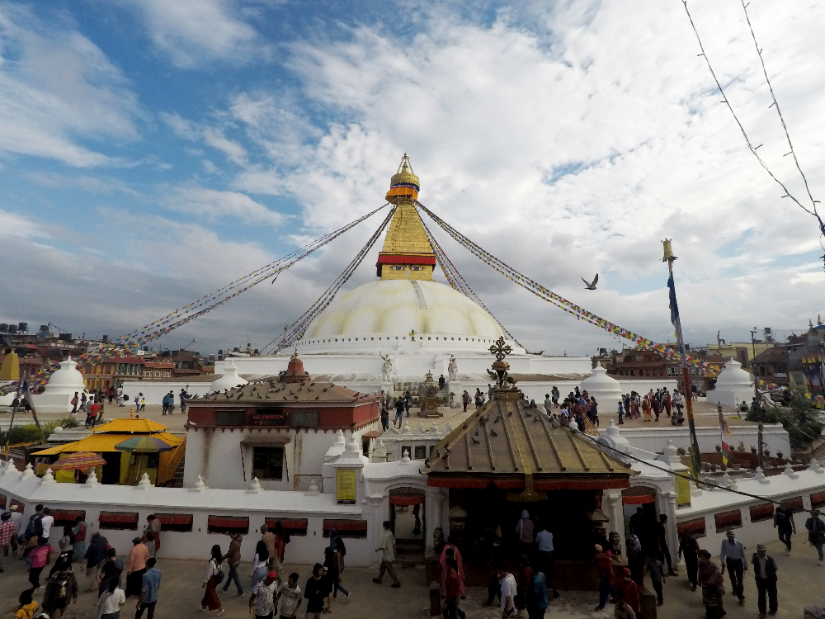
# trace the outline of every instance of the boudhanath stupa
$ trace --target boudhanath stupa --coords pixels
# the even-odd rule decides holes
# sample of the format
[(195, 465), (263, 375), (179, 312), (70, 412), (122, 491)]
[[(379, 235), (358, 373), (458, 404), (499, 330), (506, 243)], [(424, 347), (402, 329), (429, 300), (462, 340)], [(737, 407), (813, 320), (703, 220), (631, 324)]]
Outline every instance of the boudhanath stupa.
[[(376, 264), (376, 279), (338, 296), (311, 323), (295, 347), (314, 376), (365, 392), (399, 392), (423, 381), (429, 371), (436, 379), (443, 375), (450, 383), (448, 389), (459, 397), (463, 389), (485, 388), (491, 381), (488, 374), (491, 344), (503, 336), (513, 351), (508, 358), (513, 374), (518, 375), (520, 388), (536, 399), (542, 398), (554, 384), (579, 381), (591, 373), (591, 361), (588, 357), (546, 356), (530, 353), (510, 338), (497, 319), (476, 302), (450, 286), (433, 280), (437, 258), (415, 205), (420, 187), (418, 178), (405, 154), (398, 170), (392, 178), (386, 200), (397, 206)], [(238, 373), (249, 378), (277, 374), (286, 369), (291, 353), (291, 349), (271, 356), (232, 358)], [(223, 372), (228, 362), (217, 362), (216, 373)]]

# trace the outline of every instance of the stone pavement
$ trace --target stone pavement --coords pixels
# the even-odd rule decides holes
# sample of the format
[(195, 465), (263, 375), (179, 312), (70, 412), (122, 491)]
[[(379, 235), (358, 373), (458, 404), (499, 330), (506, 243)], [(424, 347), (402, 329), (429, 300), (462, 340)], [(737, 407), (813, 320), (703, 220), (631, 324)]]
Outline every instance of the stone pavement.
[[(424, 619), (428, 618), (429, 596), (422, 567), (399, 567), (398, 572), (403, 587), (392, 590), (388, 577), (380, 587), (371, 581), (376, 571), (364, 568), (346, 568), (343, 582), (352, 592), (351, 600), (339, 599), (333, 603), (332, 618), (388, 617), (394, 619)], [(779, 565), (779, 619), (803, 619), (803, 607), (814, 604), (825, 606), (825, 568), (817, 565), (815, 551), (804, 542), (805, 536), (801, 534), (794, 537), (794, 551), (792, 557), (786, 557), (778, 540), (767, 545)], [(198, 609), (202, 592), (201, 583), (206, 564), (190, 561), (164, 560), (160, 558), (158, 567), (162, 570), (162, 581), (156, 617), (193, 618), (202, 616)], [(659, 608), (659, 617), (663, 619), (698, 619), (705, 616), (699, 592), (691, 593), (683, 571), (680, 576), (669, 578), (665, 584), (665, 605)], [(612, 617), (612, 606), (598, 613), (593, 611), (597, 601), (596, 592), (562, 592), (560, 598), (552, 603), (546, 617), (553, 618)], [(7, 558), (5, 562), (6, 572), (0, 575), (0, 617), (8, 617), (16, 607), (17, 596), (28, 584), (23, 562)], [(757, 619), (756, 594), (752, 570), (745, 574), (746, 604), (742, 607), (731, 597), (727, 574), (725, 603), (728, 619)], [(496, 607), (486, 608), (481, 605), (487, 592), (479, 588), (468, 588), (468, 598), (461, 605), (469, 619), (495, 619), (500, 616)], [(248, 618), (248, 597), (239, 600), (233, 595), (234, 585), (227, 594), (221, 594), (226, 619)], [(77, 604), (70, 606), (66, 616), (70, 619), (92, 619), (96, 617), (93, 595), (82, 592)], [(310, 566), (287, 566), (287, 570), (300, 572), (302, 588), (310, 572)], [(122, 619), (129, 619), (134, 611), (135, 598), (130, 598), (122, 612)], [(241, 572), (245, 584), (248, 580), (249, 564), (242, 564)]]

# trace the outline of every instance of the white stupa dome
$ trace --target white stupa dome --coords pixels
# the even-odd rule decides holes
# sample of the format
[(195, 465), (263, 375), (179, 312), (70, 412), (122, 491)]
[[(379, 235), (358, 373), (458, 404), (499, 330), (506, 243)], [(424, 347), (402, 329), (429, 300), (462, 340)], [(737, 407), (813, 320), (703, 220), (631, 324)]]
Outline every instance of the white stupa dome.
[(66, 360), (61, 362), (57, 370), (50, 376), (46, 387), (46, 391), (54, 391), (58, 389), (72, 390), (80, 392), (85, 388), (83, 375), (77, 368), (77, 364), (69, 356)]
[(598, 362), (590, 376), (582, 381), (581, 386), (581, 390), (586, 390), (591, 397), (595, 397), (597, 402), (601, 407), (612, 410), (622, 398), (623, 393), (619, 382), (608, 375), (604, 367)]
[(731, 357), (725, 364), (725, 368), (718, 376), (716, 383), (716, 389), (725, 388), (731, 386), (744, 387), (752, 389), (753, 378), (751, 374), (742, 369), (742, 364)]
[(336, 350), (345, 342), (373, 343), (376, 349), (380, 348), (380, 342), (406, 339), (413, 330), (417, 340), (425, 340), (429, 343), (448, 342), (452, 350), (489, 348), (490, 344), (503, 335), (500, 326), (486, 311), (472, 300), (446, 285), (431, 280), (380, 280), (365, 284), (335, 299), (310, 325), (301, 343), (313, 351)]
[(237, 369), (232, 361), (229, 361), (226, 365), (225, 372), (217, 379), (210, 384), (210, 393), (223, 391), (228, 389), (232, 389), (241, 385), (248, 384), (248, 381), (240, 376)]
[(712, 402), (717, 402), (724, 406), (737, 406), (744, 401), (749, 404), (754, 396), (753, 387), (753, 376), (749, 373), (742, 369), (741, 363), (732, 358), (725, 362), (725, 368), (718, 376), (714, 390), (707, 394), (707, 399)]

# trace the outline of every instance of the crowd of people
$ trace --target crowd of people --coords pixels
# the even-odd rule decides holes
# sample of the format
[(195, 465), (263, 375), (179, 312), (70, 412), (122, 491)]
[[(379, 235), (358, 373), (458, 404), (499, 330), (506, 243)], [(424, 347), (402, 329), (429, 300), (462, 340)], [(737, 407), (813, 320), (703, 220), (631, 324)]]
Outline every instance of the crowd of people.
[[(82, 516), (63, 526), (57, 550), (49, 544), (56, 521), (49, 508), (39, 504), (25, 526), (17, 504), (0, 516), (0, 573), (4, 556), (18, 557), (27, 564), (30, 587), (20, 593), (17, 619), (33, 619), (45, 611), (51, 619), (58, 619), (84, 592), (93, 595), (100, 619), (119, 619), (120, 611), (130, 597), (135, 599), (135, 619), (153, 619), (161, 586), (161, 573), (157, 561), (161, 546), (161, 521), (154, 515), (148, 515), (141, 535), (135, 537), (127, 555), (123, 559), (99, 531), (87, 536), (88, 527)], [(339, 593), (350, 598), (351, 592), (342, 584), (346, 553), (345, 540), (332, 528), (322, 562), (317, 563), (301, 589), (298, 573), (285, 574), (285, 554), (290, 535), (278, 521), (271, 530), (264, 524), (255, 545), (249, 580), (249, 609), (259, 619), (294, 619), (304, 603), (306, 619), (320, 619), (321, 614), (329, 614)], [(626, 565), (617, 576), (613, 558), (622, 551), (606, 539), (593, 548), (593, 560), (599, 580), (599, 611), (612, 599), (617, 619), (635, 619), (644, 615), (642, 600), (648, 575), (658, 606), (664, 605), (663, 583), (667, 577), (677, 576), (667, 539), (667, 516), (653, 517), (641, 506), (629, 521), (629, 534), (626, 544)], [(725, 570), (734, 596), (744, 605), (744, 576), (752, 566), (758, 595), (757, 605), (760, 619), (778, 612), (777, 562), (760, 543), (749, 559), (745, 547), (731, 529), (720, 547), (718, 566), (709, 550), (703, 549), (688, 530), (680, 534), (678, 556), (683, 559), (692, 592), (701, 587), (701, 599), (708, 619), (720, 619), (724, 614)], [(485, 605), (490, 607), (498, 596), (503, 619), (542, 619), (551, 600), (560, 596), (555, 589), (554, 537), (544, 522), (534, 523), (525, 509), (515, 526), (516, 561), (507, 561), (495, 556)], [(237, 532), (228, 532), (229, 543), (225, 553), (219, 544), (212, 545), (206, 562), (200, 611), (224, 614), (221, 598), (233, 584), (238, 598), (245, 597), (244, 580), (239, 572), (245, 536)], [(444, 619), (465, 619), (460, 604), (466, 593), (463, 557), (451, 536), (439, 554)], [(380, 585), (388, 573), (394, 589), (402, 587), (393, 564), (397, 560), (396, 543), (389, 521), (385, 521), (377, 552), (381, 552), (379, 573), (372, 581)], [(784, 501), (775, 509), (774, 524), (788, 555), (792, 551), (791, 537), (796, 531), (793, 508)], [(816, 549), (819, 565), (824, 564), (825, 526), (817, 509), (804, 521), (809, 543)]]
[(642, 395), (633, 390), (628, 394), (624, 394), (622, 399), (618, 403), (618, 423), (623, 424), (625, 418), (636, 419), (643, 417), (644, 422), (659, 422), (661, 414), (665, 414), (673, 426), (682, 426), (685, 420), (683, 409), (685, 405), (685, 398), (678, 388), (671, 394), (666, 387), (656, 390), (650, 389), (648, 393)]
[[(87, 546), (87, 525), (79, 515), (72, 524), (64, 526), (57, 550), (49, 544), (54, 521), (50, 508), (39, 505), (24, 528), (19, 508), (15, 504), (0, 517), (0, 573), (4, 555), (22, 559), (27, 565), (30, 586), (19, 595), (16, 619), (34, 619), (45, 612), (52, 619), (59, 619), (71, 604), (77, 603), (81, 593), (93, 594), (99, 619), (118, 619), (129, 597), (135, 599), (135, 619), (154, 617), (161, 586), (161, 572), (158, 566), (158, 554), (161, 548), (161, 522), (155, 515), (148, 515), (142, 534), (134, 538), (128, 553), (122, 559), (100, 532), (91, 533)], [(280, 522), (276, 522), (272, 531), (264, 524), (260, 530), (261, 535), (255, 546), (249, 583), (249, 610), (259, 619), (273, 619), (276, 613), (281, 619), (294, 619), (305, 602), (305, 619), (316, 619), (331, 612), (332, 602), (340, 594), (349, 597), (351, 592), (342, 583), (346, 552), (344, 540), (335, 529), (331, 530), (323, 561), (315, 565), (302, 590), (299, 584), (300, 575), (294, 572), (286, 576), (284, 564), (289, 535)], [(229, 543), (225, 554), (218, 543), (213, 545), (206, 562), (200, 610), (222, 616), (224, 611), (219, 592), (226, 594), (233, 583), (239, 599), (245, 597), (243, 581), (239, 572), (244, 536), (236, 532), (228, 532)], [(388, 570), (397, 589), (400, 585), (391, 563), (395, 560), (395, 542), (387, 521), (382, 542), (382, 570), (376, 583)], [(48, 576), (42, 580), (42, 572), (50, 565)]]

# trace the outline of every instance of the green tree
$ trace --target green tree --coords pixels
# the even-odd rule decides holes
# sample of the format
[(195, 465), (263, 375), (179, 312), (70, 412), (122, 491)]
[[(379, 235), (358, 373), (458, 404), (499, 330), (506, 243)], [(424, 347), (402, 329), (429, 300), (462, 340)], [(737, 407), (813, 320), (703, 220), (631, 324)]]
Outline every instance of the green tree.
[[(789, 435), (791, 446), (794, 449), (803, 451), (809, 449), (813, 440), (822, 434), (823, 425), (818, 419), (820, 411), (809, 401), (801, 398), (792, 399), (789, 407), (767, 407), (765, 411), (765, 423), (780, 423)], [(746, 418), (749, 421), (760, 421), (752, 407)]]

